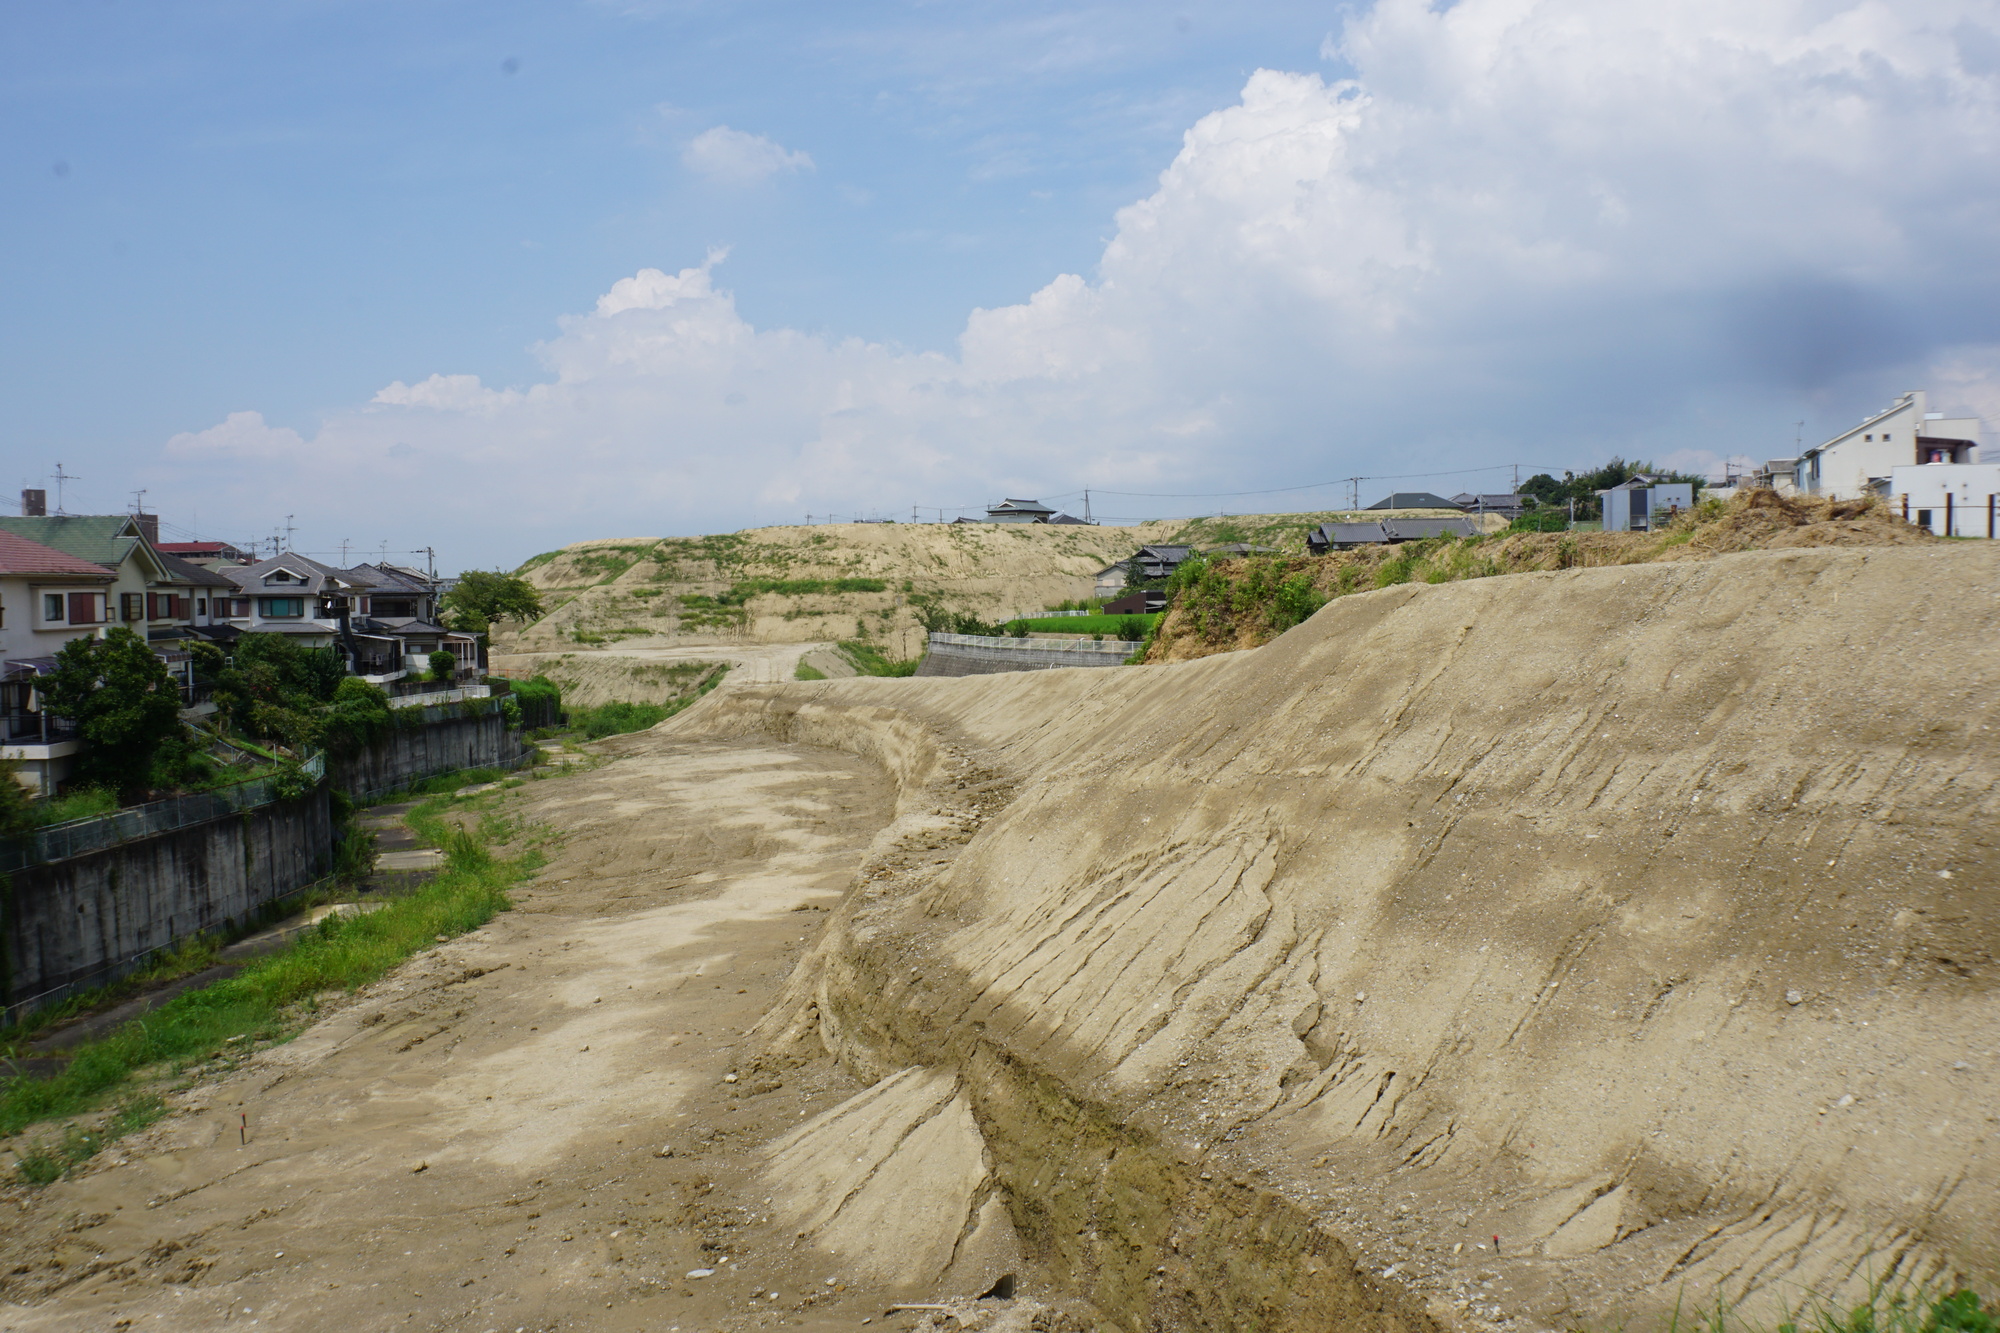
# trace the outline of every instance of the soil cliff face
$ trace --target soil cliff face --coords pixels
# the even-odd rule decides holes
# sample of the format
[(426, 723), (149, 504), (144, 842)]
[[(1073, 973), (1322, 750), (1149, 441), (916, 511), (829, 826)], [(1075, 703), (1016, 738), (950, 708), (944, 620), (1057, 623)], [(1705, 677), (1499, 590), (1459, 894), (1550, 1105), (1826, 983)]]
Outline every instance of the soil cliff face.
[(1015, 1231), (1126, 1327), (1439, 1328), (1513, 1315), (1549, 1325), (1648, 1323), (1679, 1301), (1785, 1301), (1890, 1277), (2000, 1279), (1999, 895), (2000, 549), (1943, 545), (1741, 553), (1701, 562), (1531, 574), (1349, 595), (1264, 648), (1170, 666), (732, 688), (663, 727), (674, 738), (762, 735), (867, 754), (898, 781), (899, 813), (765, 1028), (774, 1047), (820, 1042), (868, 1080), (923, 1067), (957, 1077)]

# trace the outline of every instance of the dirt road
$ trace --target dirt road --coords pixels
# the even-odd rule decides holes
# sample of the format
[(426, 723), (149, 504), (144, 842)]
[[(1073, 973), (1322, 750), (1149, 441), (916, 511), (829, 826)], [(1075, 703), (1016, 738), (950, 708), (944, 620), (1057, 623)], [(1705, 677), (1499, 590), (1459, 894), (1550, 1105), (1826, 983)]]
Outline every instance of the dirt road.
[(15, 1188), (0, 1250), (6, 1273), (0, 1329), (555, 1329), (852, 1328), (883, 1313), (884, 1288), (851, 1282), (836, 1260), (775, 1233), (757, 1179), (759, 1145), (858, 1089), (828, 1061), (775, 1071), (752, 1065), (745, 1035), (890, 816), (890, 795), (875, 770), (848, 756), (796, 747), (621, 740), (634, 753), (603, 767), (493, 796), (499, 810), (563, 828), (566, 839), (511, 913), (410, 963), (305, 1032), (176, 1098), (177, 1114), (101, 1155), (83, 1175), (38, 1192)]

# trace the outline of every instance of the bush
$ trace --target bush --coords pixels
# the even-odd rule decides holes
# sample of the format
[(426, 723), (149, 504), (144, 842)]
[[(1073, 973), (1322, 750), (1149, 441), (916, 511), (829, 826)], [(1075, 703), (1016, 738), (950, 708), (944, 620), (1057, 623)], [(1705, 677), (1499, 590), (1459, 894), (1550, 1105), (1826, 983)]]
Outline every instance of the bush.
[(329, 748), (349, 753), (370, 742), (388, 730), (392, 721), (388, 695), (379, 688), (356, 677), (346, 677), (335, 689), (333, 698), (326, 708), (322, 733)]
[(513, 682), (509, 697), (518, 703), (521, 727), (534, 730), (559, 726), (561, 716), (561, 689), (545, 676), (537, 675), (529, 680)]
[(443, 649), (430, 653), (428, 657), (431, 678), (435, 681), (448, 681), (453, 677), (457, 664), (457, 657), (449, 651)]
[(31, 831), (40, 822), (34, 801), (18, 777), (20, 766), (17, 760), (0, 758), (0, 838), (15, 837)]

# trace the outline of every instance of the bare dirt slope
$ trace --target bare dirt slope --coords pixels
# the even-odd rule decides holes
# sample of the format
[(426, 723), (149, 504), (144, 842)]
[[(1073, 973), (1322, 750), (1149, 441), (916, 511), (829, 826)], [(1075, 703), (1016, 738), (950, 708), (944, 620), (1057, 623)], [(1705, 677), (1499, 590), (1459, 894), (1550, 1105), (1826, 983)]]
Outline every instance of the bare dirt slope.
[(902, 838), (843, 905), (764, 1029), (778, 1051), (830, 1049), (866, 1080), (918, 1066), (958, 1077), (1023, 1237), (1124, 1327), (1426, 1328), (1521, 1320), (1539, 1327), (1652, 1326), (1676, 1304), (1854, 1295), (1872, 1278), (2000, 1284), (2000, 1007), (2000, 851), (2000, 549), (1970, 544), (1774, 552), (1391, 589), (1346, 598), (1265, 648), (1164, 667), (752, 688), (714, 696), (661, 729), (668, 738), (779, 737), (874, 755), (901, 787)]
[(841, 524), (768, 528), (693, 538), (608, 540), (581, 543), (533, 558), (520, 571), (541, 590), (549, 613), (533, 626), (510, 626), (495, 639), (503, 651), (547, 651), (639, 638), (694, 644), (772, 644), (874, 638), (902, 658), (916, 655), (922, 643), (910, 599), (932, 597), (950, 608), (993, 620), (1090, 595), (1097, 570), (1128, 556), (1142, 543), (1163, 540), (1178, 524), (1160, 523), (1128, 527), (971, 524)]
[[(731, 670), (723, 683), (769, 683), (793, 679), (800, 660), (809, 659), (829, 676), (834, 662), (845, 662), (825, 644), (806, 643), (687, 646), (667, 640), (634, 640), (592, 651), (573, 650), (543, 653), (494, 653), (489, 660), (494, 673), (521, 679), (543, 674), (561, 686), (566, 704), (589, 707), (611, 702), (669, 703), (685, 696), (702, 681), (705, 667), (725, 662)], [(838, 674), (854, 674), (850, 666)]]
[(1177, 583), (1170, 610), (1148, 648), (1148, 663), (1176, 662), (1259, 646), (1292, 626), (1326, 600), (1400, 583), (1457, 581), (1529, 572), (1699, 560), (1750, 550), (1927, 545), (1943, 540), (1908, 522), (1887, 501), (1781, 496), (1769, 489), (1749, 489), (1726, 501), (1705, 502), (1652, 532), (1497, 532), (1469, 540), (1435, 539), (1407, 544), (1361, 546), (1310, 559), (1301, 553), (1253, 556), (1187, 568)]

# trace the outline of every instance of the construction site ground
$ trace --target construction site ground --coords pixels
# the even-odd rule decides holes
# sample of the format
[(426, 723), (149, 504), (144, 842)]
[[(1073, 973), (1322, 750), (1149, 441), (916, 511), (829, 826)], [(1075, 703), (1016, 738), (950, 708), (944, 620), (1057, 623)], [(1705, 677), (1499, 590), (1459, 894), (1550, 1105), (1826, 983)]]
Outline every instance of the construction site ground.
[(570, 836), (510, 911), (346, 999), (295, 1041), (264, 1050), (174, 1096), (171, 1117), (101, 1155), (80, 1175), (39, 1191), (13, 1187), (0, 1247), (7, 1285), (0, 1329), (684, 1329), (897, 1327), (883, 1312), (896, 1293), (774, 1229), (758, 1177), (765, 1142), (858, 1089), (829, 1059), (773, 1071), (756, 1067), (746, 1036), (890, 813), (888, 785), (872, 764), (828, 750), (695, 742), (476, 799), (565, 829)]

